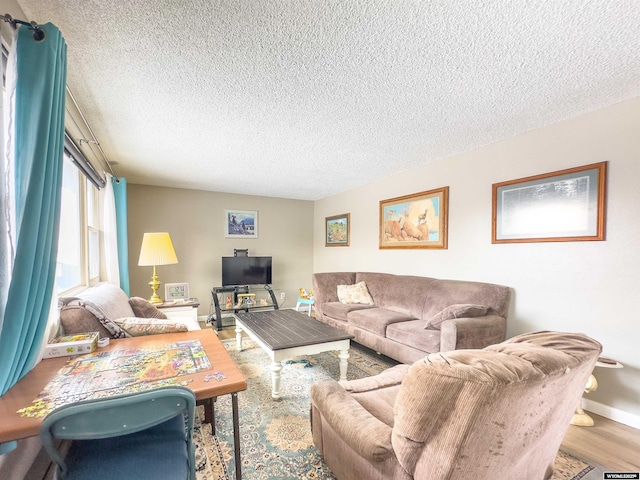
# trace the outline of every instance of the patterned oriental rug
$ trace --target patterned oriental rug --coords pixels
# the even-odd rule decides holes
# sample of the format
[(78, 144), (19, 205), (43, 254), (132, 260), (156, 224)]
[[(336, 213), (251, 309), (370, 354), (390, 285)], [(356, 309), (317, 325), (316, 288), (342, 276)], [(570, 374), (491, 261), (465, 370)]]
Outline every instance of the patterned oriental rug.
[[(312, 382), (325, 378), (339, 378), (339, 372), (337, 352), (329, 352), (307, 357), (298, 357), (283, 366), (281, 381), (281, 398), (278, 402), (271, 399), (271, 379), (268, 356), (252, 340), (244, 338), (242, 352), (235, 351), (235, 340), (222, 341), (248, 381), (248, 390), (239, 394), (242, 475), (245, 480), (288, 479), (330, 480), (335, 478), (323, 462), (312, 440), (309, 418), (309, 393)], [(217, 436), (213, 436), (209, 425), (201, 425), (200, 418), (204, 418), (202, 407), (198, 407), (194, 437), (198, 480), (226, 480), (235, 478), (230, 395), (218, 399), (215, 408)], [(353, 379), (376, 374), (397, 363), (365, 348), (352, 344), (349, 361), (348, 378)], [(559, 451), (552, 480), (579, 480), (594, 468), (564, 452)]]

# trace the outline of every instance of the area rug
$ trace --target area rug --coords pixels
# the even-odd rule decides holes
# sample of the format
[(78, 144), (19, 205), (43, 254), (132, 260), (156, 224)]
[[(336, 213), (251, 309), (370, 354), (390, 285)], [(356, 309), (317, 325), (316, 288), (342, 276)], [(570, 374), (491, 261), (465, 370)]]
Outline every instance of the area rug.
[[(339, 360), (336, 352), (328, 352), (312, 356), (298, 357), (285, 365), (281, 373), (281, 399), (277, 401), (271, 400), (271, 378), (268, 356), (251, 340), (243, 339), (243, 352), (235, 351), (235, 340), (228, 340), (223, 343), (248, 381), (248, 389), (238, 395), (240, 416), (242, 475), (245, 480), (296, 479), (330, 480), (336, 478), (324, 464), (312, 440), (309, 423), (309, 400), (310, 386), (315, 380), (339, 377)], [(197, 416), (194, 436), (198, 480), (225, 480), (235, 478), (230, 395), (218, 399), (215, 407), (217, 436), (212, 436), (210, 426), (200, 422), (203, 412), (201, 406)], [(348, 379), (355, 379), (376, 374), (398, 363), (365, 348), (354, 344), (350, 350)], [(594, 468), (564, 452), (560, 451), (556, 460), (553, 480), (579, 480)]]

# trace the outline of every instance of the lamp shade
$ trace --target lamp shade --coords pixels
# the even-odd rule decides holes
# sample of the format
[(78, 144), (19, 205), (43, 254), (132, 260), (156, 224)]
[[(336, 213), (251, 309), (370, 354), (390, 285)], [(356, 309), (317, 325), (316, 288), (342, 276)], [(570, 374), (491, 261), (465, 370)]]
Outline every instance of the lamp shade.
[(150, 266), (174, 264), (179, 263), (169, 234), (166, 232), (154, 232), (152, 233), (144, 233), (138, 264), (140, 266)]

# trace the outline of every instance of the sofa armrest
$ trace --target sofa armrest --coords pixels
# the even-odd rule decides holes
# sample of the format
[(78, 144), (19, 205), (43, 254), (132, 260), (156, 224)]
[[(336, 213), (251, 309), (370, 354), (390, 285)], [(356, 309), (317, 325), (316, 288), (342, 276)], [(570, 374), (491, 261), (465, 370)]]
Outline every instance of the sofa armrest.
[(401, 364), (387, 369), (376, 375), (359, 379), (347, 381), (340, 381), (339, 383), (347, 392), (356, 393), (362, 393), (401, 384), (400, 383), (411, 365)]
[(326, 273), (314, 273), (312, 276), (312, 285), (315, 302), (316, 311), (319, 316), (323, 316), (322, 308), (323, 304), (330, 302), (338, 302), (337, 289), (337, 285), (342, 284), (355, 284), (356, 275), (355, 272), (330, 272)]
[(368, 461), (377, 462), (383, 461), (395, 455), (391, 442), (392, 429), (372, 415), (363, 407), (337, 382), (333, 380), (323, 380), (314, 383), (311, 388), (311, 402), (314, 408), (321, 414), (323, 419), (336, 433), (348, 445), (359, 455)]
[(489, 315), (485, 316), (472, 318), (461, 318), (446, 320), (441, 325), (441, 334), (440, 351), (445, 351), (465, 349), (480, 349), (493, 344), (499, 343), (505, 340), (506, 334), (506, 319), (497, 315)]

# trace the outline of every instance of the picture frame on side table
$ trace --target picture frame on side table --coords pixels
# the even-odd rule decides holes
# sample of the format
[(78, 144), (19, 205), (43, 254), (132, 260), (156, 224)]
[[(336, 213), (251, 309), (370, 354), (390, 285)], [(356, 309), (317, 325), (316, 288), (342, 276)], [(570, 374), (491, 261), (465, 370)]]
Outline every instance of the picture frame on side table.
[(592, 164), (514, 180), (493, 184), (492, 203), (492, 243), (555, 242), (578, 241), (605, 241), (605, 220), (606, 182), (607, 162)]
[(447, 249), (448, 243), (448, 210), (449, 186), (380, 201), (379, 249)]
[(342, 246), (350, 246), (350, 213), (346, 213), (325, 218), (325, 247)]
[(165, 286), (165, 302), (180, 301), (184, 301), (190, 298), (189, 291), (189, 283), (166, 283)]
[(224, 227), (224, 238), (258, 238), (258, 211), (234, 210), (225, 210)]

